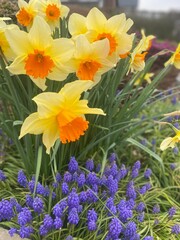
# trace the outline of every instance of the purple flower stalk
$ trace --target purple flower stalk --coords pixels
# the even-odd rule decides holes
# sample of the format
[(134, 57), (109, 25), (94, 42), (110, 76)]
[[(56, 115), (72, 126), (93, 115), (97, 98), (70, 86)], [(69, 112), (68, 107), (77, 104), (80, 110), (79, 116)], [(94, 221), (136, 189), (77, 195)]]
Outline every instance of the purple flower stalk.
[(88, 159), (86, 162), (86, 169), (91, 172), (94, 170), (94, 161), (92, 159)]
[(172, 234), (179, 235), (180, 233), (180, 224), (176, 224), (172, 226), (171, 231)]
[(156, 214), (160, 212), (160, 207), (157, 203), (156, 206), (155, 204), (152, 211), (155, 215)]
[(88, 210), (87, 216), (87, 220), (88, 222), (93, 221), (95, 221), (96, 222), (98, 218), (98, 216), (94, 209), (90, 209), (92, 210)]
[(128, 224), (126, 226), (124, 233), (125, 239), (132, 239), (136, 234), (137, 227), (136, 226), (135, 222), (128, 222)]
[(17, 180), (20, 186), (25, 187), (23, 188), (27, 187), (28, 182), (26, 176), (23, 171), (24, 170), (20, 170), (18, 173), (18, 177)]
[(144, 173), (144, 177), (147, 179), (149, 179), (152, 173), (152, 170), (149, 168), (148, 167)]
[(170, 218), (172, 218), (176, 213), (176, 208), (175, 207), (171, 207), (168, 212), (169, 219)]
[(116, 161), (117, 160), (117, 156), (116, 153), (111, 153), (110, 157), (109, 158), (110, 163), (112, 163)]
[(5, 181), (6, 179), (6, 177), (3, 171), (1, 169), (0, 172), (0, 181)]
[(79, 197), (77, 193), (76, 194), (76, 190), (74, 187), (71, 192), (70, 192), (68, 196), (67, 203), (70, 209), (71, 208), (77, 208), (79, 205)]
[(10, 221), (14, 216), (13, 207), (11, 203), (7, 200), (2, 199), (0, 202), (0, 221), (5, 220), (6, 220)]
[(68, 165), (68, 169), (71, 174), (75, 173), (78, 169), (78, 163), (75, 158), (76, 157), (72, 157), (71, 156), (70, 161)]
[(142, 202), (141, 202), (137, 205), (136, 210), (139, 214), (140, 213), (143, 212), (145, 208), (145, 204)]
[(33, 201), (33, 207), (34, 211), (38, 213), (38, 214), (42, 213), (44, 207), (44, 203), (42, 199), (39, 197), (35, 197)]
[(118, 239), (120, 234), (122, 230), (122, 226), (118, 218), (112, 218), (109, 224), (109, 233), (108, 233), (111, 238), (114, 239)]
[(20, 226), (24, 226), (32, 221), (33, 217), (32, 219), (31, 211), (26, 207), (24, 207), (23, 209), (22, 207), (22, 211), (18, 214), (18, 219), (17, 221)]
[(79, 221), (79, 218), (78, 213), (76, 208), (72, 208), (69, 212), (68, 217), (68, 221), (70, 224), (77, 225)]

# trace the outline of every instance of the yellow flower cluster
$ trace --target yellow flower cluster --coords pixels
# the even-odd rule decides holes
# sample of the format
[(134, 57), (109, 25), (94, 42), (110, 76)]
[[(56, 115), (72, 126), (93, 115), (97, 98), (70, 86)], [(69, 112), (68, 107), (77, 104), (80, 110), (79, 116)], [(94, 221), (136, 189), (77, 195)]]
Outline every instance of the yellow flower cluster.
[[(76, 73), (77, 80), (66, 84), (58, 93), (46, 92), (40, 94), (33, 99), (37, 105), (37, 111), (29, 116), (24, 122), (21, 129), (20, 138), (28, 133), (35, 134), (43, 134), (43, 142), (47, 149), (48, 154), (58, 137), (62, 143), (66, 143), (78, 140), (88, 128), (88, 122), (85, 118), (85, 114), (97, 114), (106, 115), (101, 109), (91, 108), (87, 106), (87, 100), (80, 99), (82, 92), (87, 91), (93, 87), (100, 81), (103, 74), (116, 66), (119, 60), (128, 57), (129, 61), (129, 71), (133, 72), (142, 71), (145, 65), (145, 57), (150, 46), (154, 36), (146, 36), (142, 30), (142, 38), (136, 47), (132, 50), (134, 38), (134, 34), (127, 34), (134, 22), (130, 19), (126, 19), (125, 14), (119, 14), (107, 19), (101, 11), (96, 8), (92, 8), (86, 17), (76, 13), (72, 14), (69, 18), (68, 24), (68, 28), (71, 38), (53, 38), (54, 29), (59, 27), (59, 21), (68, 15), (69, 9), (58, 0), (30, 0), (28, 3), (23, 0), (18, 0), (19, 10), (16, 16), (19, 24), (26, 28), (27, 32), (15, 25), (8, 25), (0, 18), (0, 42), (1, 52), (7, 59), (10, 63), (6, 68), (13, 74), (27, 74), (35, 84), (43, 91), (46, 89), (46, 79), (50, 80), (61, 81), (65, 80), (70, 73)], [(179, 68), (179, 47), (176, 52), (172, 57), (167, 64), (174, 64)]]

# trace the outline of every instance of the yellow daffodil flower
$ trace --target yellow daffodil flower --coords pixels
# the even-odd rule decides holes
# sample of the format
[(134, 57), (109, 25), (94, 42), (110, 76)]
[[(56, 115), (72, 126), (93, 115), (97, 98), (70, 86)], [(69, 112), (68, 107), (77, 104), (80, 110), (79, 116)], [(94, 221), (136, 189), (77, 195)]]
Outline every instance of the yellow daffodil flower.
[[(6, 38), (5, 34), (5, 30), (8, 29), (11, 31), (12, 29), (16, 29), (17, 31), (18, 27), (17, 26), (13, 24), (7, 25), (4, 21), (0, 19), (0, 46), (2, 53), (3, 53), (7, 60), (12, 60), (15, 55), (14, 54)], [(4, 20), (6, 20), (5, 17)]]
[(180, 142), (180, 130), (179, 130), (173, 126), (174, 125), (168, 124), (172, 126), (170, 127), (173, 128), (173, 129), (176, 134), (174, 137), (168, 137), (162, 141), (161, 146), (160, 144), (160, 149), (163, 151), (170, 147), (173, 148), (174, 148), (176, 143)]
[(51, 30), (49, 26), (41, 16), (37, 16), (34, 20), (32, 27), (28, 33), (20, 30), (6, 30), (5, 33), (8, 41), (12, 49), (15, 53), (16, 57), (12, 64), (8, 67), (9, 71), (15, 74), (26, 74), (30, 76), (30, 77), (37, 86), (43, 90), (46, 88), (45, 82), (47, 78), (51, 80), (61, 81), (65, 79), (71, 70), (69, 66), (65, 66), (66, 62), (72, 57), (74, 50), (74, 44), (72, 40), (64, 38), (56, 39), (51, 38)]
[(151, 83), (151, 79), (154, 75), (154, 73), (146, 73), (144, 77), (142, 76), (135, 81), (134, 85), (136, 86), (141, 84), (143, 80), (147, 81), (148, 85), (149, 84)]
[(178, 69), (180, 69), (180, 43), (179, 43), (175, 51), (171, 57), (165, 64), (165, 66), (170, 65), (168, 64), (172, 64)]
[(96, 84), (100, 79), (102, 74), (114, 67), (114, 63), (116, 63), (116, 58), (114, 58), (114, 62), (112, 62), (108, 60), (107, 59), (109, 52), (109, 41), (106, 39), (90, 43), (84, 35), (81, 35), (76, 38), (75, 43), (75, 50), (74, 57), (71, 62), (71, 66), (73, 66), (75, 70), (77, 77), (81, 80), (90, 80), (94, 82)]
[(144, 69), (145, 65), (145, 58), (148, 52), (146, 51), (150, 48), (152, 39), (155, 37), (151, 35), (147, 36), (145, 36), (144, 30), (142, 30), (142, 38), (138, 44), (135, 48), (131, 55), (130, 64), (129, 70), (132, 72), (138, 71), (142, 71)]
[(134, 39), (134, 34), (128, 35), (127, 32), (133, 24), (133, 22), (130, 18), (126, 20), (126, 18), (125, 14), (120, 14), (107, 19), (101, 11), (94, 7), (94, 8), (91, 9), (86, 18), (85, 18), (78, 14), (73, 14), (70, 16), (69, 23), (69, 30), (73, 38), (80, 34), (86, 34), (87, 37), (90, 42), (93, 42), (107, 38), (109, 41), (110, 47), (109, 51), (109, 55), (115, 54), (119, 57), (119, 54), (124, 54), (130, 51), (132, 47), (133, 37)]
[(68, 7), (61, 4), (60, 0), (40, 0), (39, 3), (39, 15), (40, 15), (44, 18), (51, 28), (52, 32), (55, 28), (55, 27), (59, 27), (59, 20), (67, 16), (69, 12), (69, 8)]
[(146, 36), (145, 33), (145, 32), (142, 28), (141, 32), (142, 38), (140, 42), (141, 45), (142, 43), (141, 48), (142, 51), (147, 51), (151, 48), (152, 44), (152, 39), (156, 38), (154, 37), (156, 36), (150, 35)]
[(22, 0), (18, 0), (18, 5), (20, 10), (19, 10), (16, 15), (17, 21), (23, 26), (28, 28), (29, 30), (32, 25), (34, 19), (38, 12), (38, 1), (36, 0), (31, 0), (27, 3), (26, 1)]
[(33, 113), (26, 118), (22, 126), (19, 139), (28, 133), (37, 135), (39, 134), (43, 134), (43, 142), (46, 147), (48, 155), (50, 153), (50, 149), (54, 144), (57, 139), (60, 138), (60, 141), (64, 144), (78, 140), (84, 133), (88, 128), (89, 123), (85, 118), (84, 114), (95, 114), (106, 115), (101, 109), (95, 108), (90, 108), (87, 106), (88, 102), (87, 100), (80, 99), (81, 93), (87, 90), (91, 87), (92, 83), (91, 81), (82, 81), (78, 80), (67, 84), (61, 89), (59, 93), (49, 92), (42, 93), (38, 95), (33, 99), (37, 105), (37, 112)]
[(74, 38), (82, 34), (86, 34), (88, 31), (86, 21), (86, 17), (83, 16), (79, 14), (75, 13), (74, 12), (71, 16), (70, 14), (68, 26), (69, 31), (71, 34), (73, 38)]

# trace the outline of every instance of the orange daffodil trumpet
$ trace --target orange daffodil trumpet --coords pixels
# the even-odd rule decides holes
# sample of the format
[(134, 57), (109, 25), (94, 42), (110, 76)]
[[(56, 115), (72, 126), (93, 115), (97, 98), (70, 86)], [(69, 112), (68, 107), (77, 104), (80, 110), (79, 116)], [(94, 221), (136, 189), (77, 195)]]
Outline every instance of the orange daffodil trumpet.
[(144, 30), (141, 31), (142, 37), (142, 38), (138, 44), (133, 51), (131, 55), (130, 64), (130, 68), (128, 69), (132, 72), (141, 71), (144, 69), (145, 65), (145, 58), (148, 52), (147, 52), (151, 46), (152, 39), (155, 38), (153, 35), (145, 36)]
[(73, 38), (77, 37), (80, 34), (85, 34), (89, 41), (91, 42), (100, 41), (98, 40), (108, 39), (110, 47), (109, 50), (109, 57), (110, 57), (115, 54), (118, 58), (120, 53), (121, 54), (125, 54), (131, 50), (134, 36), (134, 34), (128, 35), (127, 32), (133, 24), (133, 22), (130, 18), (126, 20), (126, 18), (125, 14), (120, 14), (112, 17), (108, 19), (104, 16), (102, 12), (96, 8), (92, 8), (88, 14), (86, 18), (80, 15), (75, 13), (70, 16), (69, 21), (69, 30)]
[(46, 21), (49, 25), (52, 31), (56, 28), (54, 27), (59, 27), (59, 20), (67, 16), (69, 12), (69, 8), (61, 4), (60, 0), (40, 0), (39, 3), (39, 15), (41, 15)]
[(29, 29), (32, 25), (34, 19), (38, 12), (38, 1), (36, 0), (30, 0), (28, 3), (24, 0), (18, 0), (18, 5), (20, 10), (17, 12), (16, 17), (18, 22), (23, 26), (28, 28)]
[(84, 35), (80, 35), (76, 38), (75, 43), (75, 49), (74, 56), (71, 62), (71, 66), (74, 67), (74, 71), (76, 71), (76, 73), (77, 77), (81, 80), (90, 80), (94, 82), (96, 84), (100, 79), (102, 74), (107, 71), (114, 67), (114, 64), (116, 61), (114, 58), (114, 63), (113, 62), (108, 60), (107, 58), (109, 53), (109, 41), (106, 39), (103, 40), (90, 43)]
[(5, 33), (8, 40), (10, 46), (16, 55), (16, 57), (10, 66), (8, 66), (9, 71), (14, 74), (25, 74), (29, 75), (32, 80), (37, 86), (43, 90), (47, 89), (46, 88), (45, 82), (47, 78), (51, 80), (61, 81), (65, 79), (71, 70), (69, 66), (65, 65), (71, 58), (74, 52), (74, 44), (72, 40), (66, 38), (54, 39), (51, 36), (51, 30), (49, 26), (42, 17), (36, 16), (33, 23), (32, 27), (28, 33), (20, 30), (6, 30)]
[(84, 114), (95, 114), (106, 115), (101, 109), (95, 108), (90, 108), (87, 106), (88, 102), (87, 100), (80, 100), (81, 93), (88, 90), (91, 87), (92, 83), (91, 81), (82, 81), (78, 80), (67, 84), (57, 93), (49, 92), (42, 93), (38, 95), (33, 99), (37, 105), (37, 112), (33, 113), (25, 119), (21, 129), (20, 138), (21, 138), (28, 133), (37, 135), (39, 134), (43, 134), (43, 142), (46, 147), (48, 155), (50, 153), (50, 149), (54, 144), (57, 139), (60, 138), (60, 140), (63, 144), (76, 141), (81, 137), (88, 128), (89, 123), (85, 118)]
[(170, 65), (168, 64), (172, 64), (178, 69), (180, 69), (180, 43), (179, 43), (175, 51), (171, 57), (165, 64), (165, 66)]

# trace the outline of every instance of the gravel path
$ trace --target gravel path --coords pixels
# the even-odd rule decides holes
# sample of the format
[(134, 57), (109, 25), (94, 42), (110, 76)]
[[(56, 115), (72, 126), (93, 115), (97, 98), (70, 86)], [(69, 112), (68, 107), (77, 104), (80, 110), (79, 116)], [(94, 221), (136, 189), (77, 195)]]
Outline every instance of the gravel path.
[[(2, 228), (0, 228), (0, 240), (19, 240), (23, 239), (21, 238), (17, 235), (16, 234), (12, 237), (10, 237), (10, 234), (9, 236), (8, 231)], [(28, 240), (27, 238), (26, 240)]]

